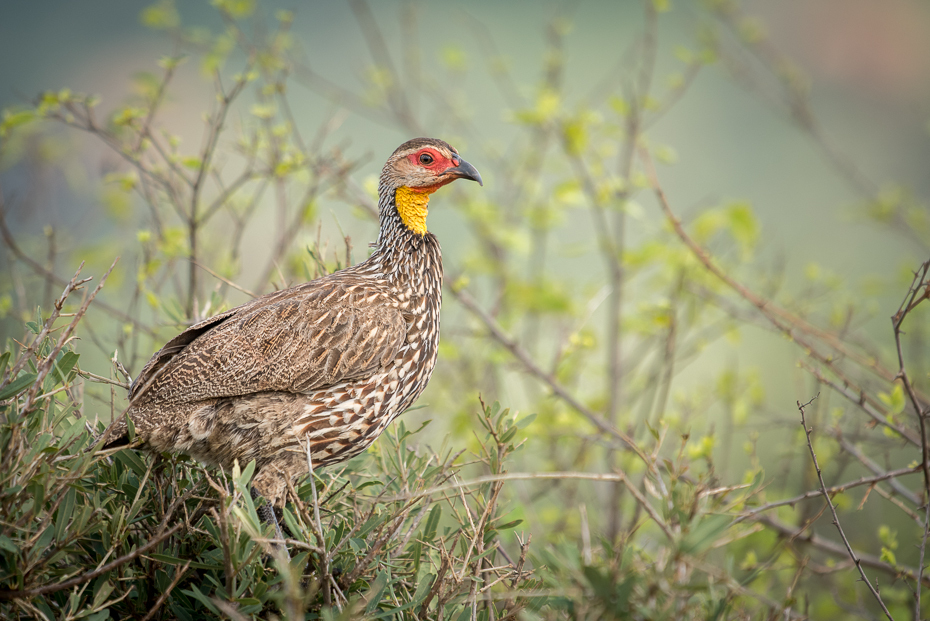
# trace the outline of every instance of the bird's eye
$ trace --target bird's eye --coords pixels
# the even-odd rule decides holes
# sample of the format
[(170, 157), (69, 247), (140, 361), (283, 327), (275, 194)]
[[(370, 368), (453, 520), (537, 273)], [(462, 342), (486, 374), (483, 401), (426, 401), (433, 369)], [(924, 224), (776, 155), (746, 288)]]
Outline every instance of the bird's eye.
[(433, 163), (434, 159), (429, 153), (421, 153), (419, 156), (419, 163), (423, 165), (427, 166)]

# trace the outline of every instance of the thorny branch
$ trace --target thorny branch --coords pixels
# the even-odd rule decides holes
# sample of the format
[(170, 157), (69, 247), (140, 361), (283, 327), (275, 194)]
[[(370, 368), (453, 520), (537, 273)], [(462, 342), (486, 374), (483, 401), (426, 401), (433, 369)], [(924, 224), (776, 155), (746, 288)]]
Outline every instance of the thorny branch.
[(925, 502), (930, 502), (930, 448), (928, 444), (926, 425), (926, 418), (928, 413), (922, 401), (918, 396), (906, 369), (901, 339), (902, 331), (902, 325), (910, 312), (921, 303), (930, 297), (930, 282), (927, 277), (930, 270), (930, 261), (927, 261), (916, 271), (911, 285), (898, 310), (892, 318), (892, 322), (899, 368), (895, 379), (901, 381), (916, 415), (920, 431), (921, 463), (924, 475)]
[(909, 314), (920, 304), (930, 297), (930, 281), (927, 276), (930, 271), (930, 259), (916, 270), (909, 289), (897, 311), (891, 318), (899, 367), (897, 377), (902, 383), (917, 418), (920, 436), (921, 460), (920, 465), (924, 475), (924, 490), (923, 501), (926, 506), (919, 556), (915, 603), (915, 618), (920, 619), (921, 607), (922, 582), (928, 537), (930, 530), (930, 447), (928, 447), (927, 421), (928, 411), (923, 402), (918, 396), (911, 379), (906, 369), (901, 339), (903, 323)]

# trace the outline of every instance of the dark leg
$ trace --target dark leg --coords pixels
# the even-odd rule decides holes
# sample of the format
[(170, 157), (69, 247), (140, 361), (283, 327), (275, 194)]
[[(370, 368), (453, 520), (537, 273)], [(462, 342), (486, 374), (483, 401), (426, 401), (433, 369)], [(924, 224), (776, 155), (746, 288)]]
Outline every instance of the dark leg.
[[(253, 501), (260, 502), (256, 508), (257, 513), (263, 524), (274, 524), (275, 538), (281, 540), (285, 539), (285, 535), (278, 520), (273, 506), (257, 492), (255, 488), (251, 486), (250, 490)], [(288, 558), (290, 557), (284, 544), (272, 544), (273, 549), (281, 549)]]

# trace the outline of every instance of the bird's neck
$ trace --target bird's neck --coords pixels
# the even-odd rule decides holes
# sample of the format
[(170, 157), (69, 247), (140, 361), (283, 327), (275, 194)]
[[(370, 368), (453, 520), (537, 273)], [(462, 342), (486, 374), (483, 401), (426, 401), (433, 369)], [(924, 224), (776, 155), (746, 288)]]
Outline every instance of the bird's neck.
[(396, 188), (382, 184), (379, 190), (379, 210), (380, 228), (377, 245), (382, 249), (392, 246), (403, 245), (408, 238), (415, 237), (424, 237), (427, 233), (426, 220), (430, 195), (433, 191), (420, 191), (404, 186)]
[(438, 264), (441, 278), (441, 250), (435, 237), (427, 231), (425, 222), (427, 213), (430, 192), (419, 192), (406, 187), (396, 188), (381, 187), (379, 194), (379, 207), (380, 229), (375, 251), (369, 260), (378, 264), (382, 273), (389, 277), (408, 278), (421, 269), (413, 266), (421, 263)]
[(432, 192), (428, 191), (416, 190), (404, 186), (395, 190), (395, 208), (403, 224), (414, 233), (422, 236), (427, 233), (426, 219), (428, 214), (429, 197)]

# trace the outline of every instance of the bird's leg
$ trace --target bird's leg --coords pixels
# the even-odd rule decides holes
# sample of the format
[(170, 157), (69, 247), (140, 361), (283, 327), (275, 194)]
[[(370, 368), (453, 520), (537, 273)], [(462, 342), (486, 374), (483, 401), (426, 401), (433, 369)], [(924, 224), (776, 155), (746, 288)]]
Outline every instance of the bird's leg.
[[(250, 491), (253, 501), (257, 501), (261, 500), (262, 504), (256, 507), (256, 511), (263, 524), (273, 524), (275, 531), (275, 538), (279, 540), (284, 540), (285, 536), (276, 515), (273, 505), (258, 493), (255, 487), (251, 487)], [(290, 558), (286, 547), (283, 543), (279, 544), (272, 544), (272, 548), (276, 550), (281, 549), (288, 558)]]

